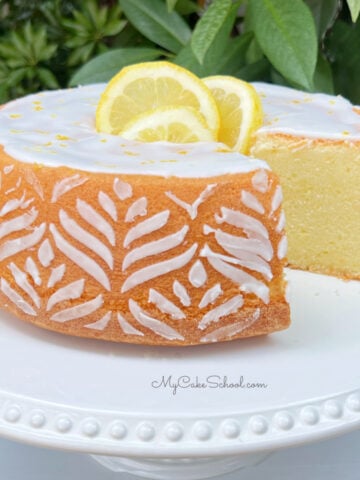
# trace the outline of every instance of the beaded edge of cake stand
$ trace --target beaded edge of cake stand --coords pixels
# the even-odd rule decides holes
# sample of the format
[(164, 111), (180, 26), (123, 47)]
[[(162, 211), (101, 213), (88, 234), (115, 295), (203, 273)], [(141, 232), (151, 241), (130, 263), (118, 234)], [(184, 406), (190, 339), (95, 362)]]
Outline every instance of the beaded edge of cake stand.
[(38, 445), (108, 455), (148, 455), (161, 456), (211, 454), (216, 455), (247, 452), (277, 448), (303, 442), (307, 440), (324, 438), (329, 435), (348, 431), (360, 425), (360, 390), (353, 391), (309, 402), (303, 402), (267, 410), (229, 415), (202, 416), (187, 418), (183, 416), (177, 418), (117, 413), (61, 405), (5, 393), (0, 393), (0, 433), (8, 438), (27, 441)]

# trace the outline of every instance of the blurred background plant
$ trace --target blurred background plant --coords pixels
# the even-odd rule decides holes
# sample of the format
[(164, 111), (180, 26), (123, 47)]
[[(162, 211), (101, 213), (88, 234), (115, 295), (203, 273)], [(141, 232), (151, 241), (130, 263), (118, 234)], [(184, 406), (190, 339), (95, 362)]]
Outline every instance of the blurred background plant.
[(360, 0), (118, 0), (0, 0), (0, 102), (36, 91), (97, 82), (106, 82), (120, 69), (127, 64), (158, 59), (167, 59), (190, 69), (200, 76), (215, 74), (229, 74), (250, 81), (268, 81), (307, 90), (341, 94), (360, 105), (360, 98)]

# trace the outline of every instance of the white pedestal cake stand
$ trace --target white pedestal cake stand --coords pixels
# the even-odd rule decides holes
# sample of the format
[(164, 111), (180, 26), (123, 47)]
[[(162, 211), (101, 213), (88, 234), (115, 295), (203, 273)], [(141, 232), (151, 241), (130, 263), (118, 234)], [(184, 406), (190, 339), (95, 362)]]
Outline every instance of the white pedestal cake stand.
[(296, 271), (288, 271), (293, 322), (290, 329), (270, 336), (207, 346), (183, 348), (145, 347), (77, 339), (42, 330), (22, 322), (7, 314), (0, 313), (0, 435), (36, 445), (88, 453), (105, 466), (115, 471), (127, 471), (147, 478), (168, 479), (195, 479), (206, 478), (259, 462), (273, 450), (326, 438), (360, 427), (360, 282), (345, 282), (334, 278)]

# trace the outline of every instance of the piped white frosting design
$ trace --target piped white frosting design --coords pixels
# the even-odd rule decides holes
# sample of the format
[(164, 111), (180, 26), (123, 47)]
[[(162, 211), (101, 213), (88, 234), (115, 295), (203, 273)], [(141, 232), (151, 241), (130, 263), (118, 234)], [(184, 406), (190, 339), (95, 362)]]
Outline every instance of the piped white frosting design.
[[(249, 197), (249, 191), (239, 188), (234, 209), (223, 205), (223, 199), (219, 195), (215, 207), (204, 209), (202, 204), (209, 201), (217, 185), (209, 182), (207, 187), (188, 203), (183, 199), (163, 192), (176, 207), (163, 210), (161, 205), (135, 193), (132, 186), (115, 176), (108, 194), (95, 188), (92, 205), (75, 195), (72, 209), (60, 203), (54, 218), (59, 218), (59, 224), (38, 224), (38, 213), (29, 194), (22, 193), (21, 181), (16, 191), (8, 197), (6, 181), (12, 170), (5, 167), (1, 170), (1, 192), (5, 191), (4, 198), (0, 195), (0, 261), (6, 261), (4, 271), (9, 271), (13, 279), (0, 278), (0, 293), (18, 309), (30, 316), (37, 316), (40, 309), (45, 307), (50, 321), (65, 324), (82, 321), (81, 328), (105, 332), (110, 323), (125, 335), (145, 336), (147, 330), (166, 340), (185, 340), (183, 327), (187, 317), (187, 308), (198, 309), (198, 341), (202, 343), (233, 337), (256, 322), (260, 313), (248, 316), (243, 309), (240, 321), (222, 327), (221, 318), (235, 314), (244, 308), (247, 295), (255, 296), (264, 307), (271, 302), (272, 260), (279, 261), (286, 255), (287, 243), (283, 230), (285, 219), (281, 210), (282, 193), (279, 187), (262, 169), (252, 173), (251, 180), (255, 188)], [(81, 188), (79, 174), (55, 185), (55, 202), (74, 188)], [(114, 291), (129, 292), (128, 307), (120, 313), (115, 303), (108, 302), (109, 294)], [(118, 286), (114, 283), (119, 277), (118, 266), (115, 273), (116, 258), (112, 253), (122, 245), (126, 249), (122, 258), (122, 284)], [(197, 217), (204, 237), (197, 235), (198, 243), (189, 242), (188, 234), (196, 225), (192, 224)], [(174, 228), (170, 217), (180, 212), (182, 226)], [(117, 235), (114, 224), (120, 218), (124, 220), (121, 235)], [(114, 197), (128, 201), (125, 210), (120, 210)], [(271, 243), (269, 226), (276, 229), (277, 237)], [(18, 254), (27, 250), (25, 261), (18, 258)], [(161, 277), (166, 283), (166, 288), (156, 281)], [(68, 269), (64, 263), (64, 256), (71, 262)], [(264, 194), (268, 194), (272, 197), (264, 203)], [(228, 282), (233, 283), (233, 288), (228, 289)], [(144, 290), (148, 289), (148, 297), (144, 296)], [(156, 232), (156, 238), (147, 235)], [(218, 274), (216, 280), (213, 276), (214, 270)], [(51, 289), (45, 296), (46, 288)]]
[[(72, 89), (38, 93), (9, 103), (0, 110), (0, 144), (4, 146), (5, 152), (11, 156), (23, 162), (43, 164), (50, 167), (65, 166), (86, 171), (112, 173), (158, 175), (165, 177), (172, 176), (183, 177), (211, 177), (230, 173), (247, 172), (262, 168), (268, 168), (265, 162), (248, 158), (237, 153), (224, 151), (224, 145), (217, 143), (174, 144), (166, 142), (146, 143), (128, 141), (118, 136), (98, 133), (95, 128), (95, 112), (101, 94), (105, 87), (104, 83)], [(59, 196), (63, 192), (59, 186)]]
[(340, 96), (333, 96), (325, 94), (312, 94), (285, 87), (258, 82), (253, 84), (261, 97), (265, 117), (263, 126), (258, 130), (258, 134), (277, 133), (282, 133), (301, 137), (320, 138), (334, 140), (345, 140), (360, 141), (360, 111), (347, 100)]

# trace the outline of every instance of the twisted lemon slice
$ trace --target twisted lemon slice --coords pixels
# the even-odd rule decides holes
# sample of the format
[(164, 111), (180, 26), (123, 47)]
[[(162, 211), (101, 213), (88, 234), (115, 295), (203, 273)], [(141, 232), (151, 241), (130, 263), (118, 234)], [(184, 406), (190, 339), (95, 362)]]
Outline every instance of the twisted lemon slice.
[(251, 145), (251, 140), (253, 133), (263, 124), (263, 112), (260, 98), (255, 89), (251, 84), (233, 77), (227, 76), (211, 76), (202, 80), (210, 90), (216, 101), (220, 116), (220, 128), (218, 134), (218, 141), (228, 145), (232, 150), (247, 154)]

